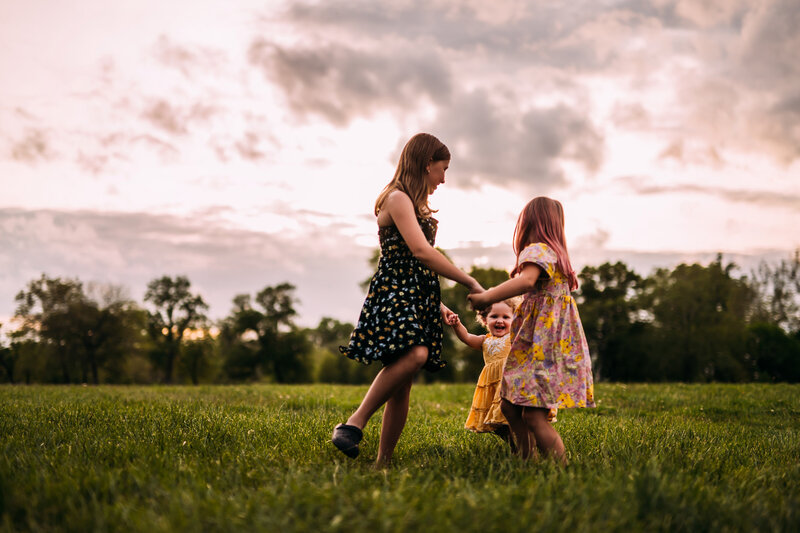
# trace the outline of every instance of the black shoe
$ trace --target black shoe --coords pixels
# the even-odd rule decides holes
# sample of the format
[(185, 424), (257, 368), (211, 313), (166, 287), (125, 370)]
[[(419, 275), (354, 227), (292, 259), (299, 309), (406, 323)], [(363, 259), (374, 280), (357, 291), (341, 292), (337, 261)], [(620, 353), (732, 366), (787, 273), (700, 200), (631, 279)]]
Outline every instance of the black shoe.
[(350, 458), (356, 458), (359, 453), (358, 443), (362, 440), (363, 436), (362, 430), (355, 426), (344, 424), (339, 424), (334, 429), (331, 441), (337, 448)]

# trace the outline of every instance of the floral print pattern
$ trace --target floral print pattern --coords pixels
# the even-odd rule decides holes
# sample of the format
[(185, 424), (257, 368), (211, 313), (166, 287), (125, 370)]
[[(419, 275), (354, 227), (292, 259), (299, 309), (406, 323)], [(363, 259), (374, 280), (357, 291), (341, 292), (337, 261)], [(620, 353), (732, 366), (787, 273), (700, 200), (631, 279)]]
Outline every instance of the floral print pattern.
[(528, 262), (536, 264), (542, 268), (536, 288), (527, 294), (515, 311), (511, 331), (514, 337), (504, 370), (500, 395), (516, 405), (546, 408), (561, 407), (594, 407), (593, 381), (589, 351), (575, 301), (570, 293), (567, 277), (557, 269), (557, 258), (555, 252), (544, 243), (535, 243), (528, 246), (519, 254), (519, 265)]
[[(380, 361), (385, 365), (392, 363), (415, 345), (426, 345), (429, 351), (427, 361), (423, 368), (429, 371), (437, 371), (447, 365), (441, 358), (442, 336), (443, 332), (440, 305), (440, 288), (438, 275), (414, 257), (395, 225), (378, 228), (381, 255), (377, 271), (373, 276), (356, 328), (351, 334), (348, 346), (341, 346), (339, 351), (348, 357), (364, 364)], [(438, 223), (434, 218), (418, 218), (419, 224), (429, 243), (434, 244)]]
[(476, 432), (490, 432), (508, 423), (500, 409), (500, 400), (499, 393), (504, 363), (511, 347), (511, 335), (507, 334), (497, 338), (487, 332), (482, 344), (483, 356), (485, 365), (479, 376), (468, 417), (465, 423), (465, 429)]
[[(494, 431), (501, 426), (509, 425), (501, 410), (500, 386), (502, 379), (505, 362), (510, 351), (512, 335), (509, 333), (500, 337), (496, 337), (487, 332), (482, 343), (483, 355), (485, 365), (479, 376), (469, 415), (465, 424), (465, 428), (471, 431), (481, 433)], [(546, 419), (552, 423), (557, 421), (557, 408), (551, 408)]]

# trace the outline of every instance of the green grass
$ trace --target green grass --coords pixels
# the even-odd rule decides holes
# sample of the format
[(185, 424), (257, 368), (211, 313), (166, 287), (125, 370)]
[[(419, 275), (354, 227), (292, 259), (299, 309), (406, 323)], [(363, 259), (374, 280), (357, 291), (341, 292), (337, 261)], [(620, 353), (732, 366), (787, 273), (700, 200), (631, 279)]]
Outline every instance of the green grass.
[(590, 410), (561, 410), (556, 426), (567, 447), (570, 464), (565, 470), (548, 461), (527, 463), (510, 456), (498, 438), (466, 432), (463, 427), (473, 389), (468, 385), (415, 385), (409, 419), (390, 469), (372, 469), (379, 434), (380, 414), (367, 427), (360, 457), (353, 462), (334, 450), (329, 441), (332, 426), (346, 418), (363, 396), (366, 387), (330, 386), (96, 387), (0, 386), (0, 531), (382, 531), (626, 531), (800, 531), (800, 385), (669, 385), (599, 385), (596, 392), (600, 407)]

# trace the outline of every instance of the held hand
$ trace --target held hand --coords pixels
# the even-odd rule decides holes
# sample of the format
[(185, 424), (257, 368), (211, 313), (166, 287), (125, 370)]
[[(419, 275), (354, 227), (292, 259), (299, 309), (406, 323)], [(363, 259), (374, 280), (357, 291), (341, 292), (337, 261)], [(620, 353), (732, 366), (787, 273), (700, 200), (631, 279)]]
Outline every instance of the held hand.
[(472, 308), (477, 311), (480, 311), (486, 308), (489, 304), (486, 291), (478, 293), (472, 293), (467, 296), (467, 298)]
[(460, 319), (458, 315), (454, 313), (453, 312), (451, 316), (445, 319), (445, 323), (454, 328), (455, 328), (460, 325)]
[(448, 308), (442, 303), (441, 308), (442, 319), (444, 323), (449, 325), (453, 325), (453, 320), (458, 320), (458, 316), (454, 312)]
[(485, 289), (481, 286), (479, 282), (473, 278), (471, 283), (469, 284), (467, 288), (469, 289), (470, 294), (477, 294), (485, 292)]

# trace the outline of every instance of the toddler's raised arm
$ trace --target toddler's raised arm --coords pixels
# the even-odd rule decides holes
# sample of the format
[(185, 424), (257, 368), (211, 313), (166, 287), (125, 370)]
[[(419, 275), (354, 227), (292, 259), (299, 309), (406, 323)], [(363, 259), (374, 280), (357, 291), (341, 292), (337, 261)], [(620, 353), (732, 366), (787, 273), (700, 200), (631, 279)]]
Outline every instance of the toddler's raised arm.
[(453, 313), (451, 321), (447, 323), (452, 327), (457, 337), (465, 344), (473, 349), (480, 350), (486, 335), (475, 335), (470, 333), (461, 322), (457, 314)]

